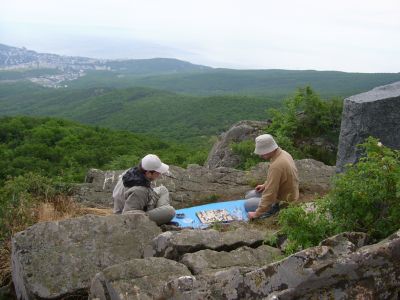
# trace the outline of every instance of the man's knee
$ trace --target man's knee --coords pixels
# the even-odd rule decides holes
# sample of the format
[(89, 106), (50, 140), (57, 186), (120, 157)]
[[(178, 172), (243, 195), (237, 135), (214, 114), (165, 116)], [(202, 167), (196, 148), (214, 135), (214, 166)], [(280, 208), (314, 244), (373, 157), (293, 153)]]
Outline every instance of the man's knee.
[(245, 199), (256, 198), (260, 198), (262, 195), (262, 193), (258, 192), (254, 189), (249, 191), (245, 194)]
[(245, 210), (248, 212), (254, 212), (258, 208), (261, 198), (251, 198), (246, 200), (244, 204)]

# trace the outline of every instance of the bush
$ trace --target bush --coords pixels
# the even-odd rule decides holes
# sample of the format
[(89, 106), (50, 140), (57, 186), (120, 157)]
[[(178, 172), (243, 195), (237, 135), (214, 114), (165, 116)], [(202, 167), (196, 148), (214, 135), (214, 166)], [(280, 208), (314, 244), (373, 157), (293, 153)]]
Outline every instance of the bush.
[(335, 233), (335, 227), (328, 216), (324, 201), (322, 198), (315, 203), (315, 211), (306, 211), (303, 206), (297, 204), (291, 205), (286, 209), (281, 210), (279, 217), (279, 224), (281, 227), (281, 232), (287, 236), (288, 243), (284, 251), (288, 254), (291, 254), (305, 248), (314, 246), (327, 237)]
[(364, 144), (360, 145), (365, 151), (365, 156), (356, 164), (348, 166), (347, 172), (336, 177), (333, 189), (328, 198), (328, 206), (333, 218), (337, 221), (337, 226), (340, 231), (362, 231), (370, 234), (373, 238), (380, 239), (385, 237), (396, 230), (400, 229), (400, 151), (391, 149), (382, 145), (376, 138), (369, 137)]
[[(340, 130), (342, 107), (342, 101), (338, 99), (333, 99), (328, 101), (324, 101), (309, 87), (298, 89), (295, 95), (285, 100), (282, 109), (270, 109), (269, 112), (272, 117), (272, 122), (267, 131), (274, 136), (281, 147), (290, 153), (297, 159), (308, 158), (312, 158), (334, 166), (336, 158), (336, 149), (329, 146), (324, 146), (324, 144), (337, 145)], [(318, 139), (323, 141), (322, 145), (318, 145), (314, 144), (313, 139)]]
[(246, 140), (248, 141), (244, 141), (237, 143), (232, 143), (231, 146), (233, 152), (241, 157), (241, 164), (235, 167), (237, 168), (246, 170), (252, 167), (263, 161), (257, 156), (258, 155), (253, 154), (254, 148), (254, 141), (250, 140)]
[[(309, 87), (304, 88), (299, 88), (294, 96), (284, 100), (282, 109), (269, 109), (268, 112), (272, 119), (272, 124), (267, 128), (267, 132), (273, 135), (279, 146), (291, 154), (295, 159), (312, 158), (330, 165), (334, 165), (336, 161), (336, 154), (341, 121), (342, 105), (342, 101), (338, 99), (324, 101)], [(248, 169), (261, 161), (256, 156), (252, 154), (254, 150), (254, 141), (245, 141), (238, 143), (234, 143), (231, 145), (233, 152), (241, 157), (242, 163), (237, 168)]]
[(391, 149), (384, 146), (375, 138), (369, 137), (364, 144), (360, 145), (363, 149), (364, 155), (357, 164), (349, 165), (346, 172), (335, 177), (333, 189), (323, 198), (316, 202), (316, 211), (306, 212), (301, 206), (293, 205), (287, 209), (280, 212), (279, 223), (282, 227), (282, 233), (287, 234), (289, 242), (287, 252), (292, 253), (300, 249), (316, 245), (324, 239), (334, 234), (346, 231), (359, 231), (367, 233), (375, 240), (379, 240), (387, 236), (400, 228), (400, 151)]

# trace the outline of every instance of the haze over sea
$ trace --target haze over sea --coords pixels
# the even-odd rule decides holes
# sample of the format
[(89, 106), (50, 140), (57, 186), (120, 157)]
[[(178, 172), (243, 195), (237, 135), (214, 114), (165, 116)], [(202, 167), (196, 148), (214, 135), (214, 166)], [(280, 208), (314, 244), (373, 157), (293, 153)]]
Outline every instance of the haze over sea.
[(300, 69), (333, 70), (352, 72), (400, 72), (400, 40), (398, 36), (400, 29), (400, 3), (396, 0), (369, 1), (351, 0), (341, 0), (329, 3), (322, 1), (310, 0), (301, 2), (285, 0), (279, 2), (260, 0), (245, 1), (241, 0), (200, 1), (188, 0), (115, 1), (41, 0), (40, 4), (27, 0), (1, 0), (2, 8), (0, 15), (0, 43), (51, 53), (99, 58), (144, 58), (163, 57), (176, 58), (207, 66), (246, 69)]

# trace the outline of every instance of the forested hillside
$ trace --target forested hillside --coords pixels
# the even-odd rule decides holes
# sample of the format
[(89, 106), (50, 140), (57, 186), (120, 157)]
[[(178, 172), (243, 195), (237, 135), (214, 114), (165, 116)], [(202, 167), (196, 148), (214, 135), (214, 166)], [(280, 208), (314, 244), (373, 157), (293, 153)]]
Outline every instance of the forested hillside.
[(297, 87), (312, 86), (322, 97), (347, 96), (366, 91), (380, 85), (388, 84), (400, 80), (400, 73), (349, 73), (333, 71), (293, 70), (243, 70), (221, 69), (212, 69), (200, 72), (185, 72), (163, 75), (140, 76), (126, 72), (114, 72), (102, 71), (90, 72), (85, 76), (69, 83), (70, 88), (100, 87), (117, 87), (122, 88), (138, 86), (142, 86), (182, 93), (197, 95), (234, 94), (251, 95), (261, 95), (269, 97), (280, 98), (290, 95)]
[(4, 96), (0, 96), (1, 115), (18, 115), (55, 116), (78, 121), (87, 124), (97, 125), (111, 128), (127, 130), (138, 133), (145, 133), (155, 135), (160, 138), (182, 142), (201, 143), (208, 142), (209, 137), (220, 133), (236, 122), (243, 119), (267, 119), (267, 109), (279, 106), (280, 100), (271, 99), (266, 97), (228, 96), (216, 96), (200, 97), (177, 94), (170, 92), (146, 88), (115, 89), (111, 88), (67, 89), (56, 89), (35, 88), (32, 84), (15, 83), (1, 86)]
[(176, 165), (185, 166), (189, 163), (198, 163), (205, 159), (206, 152), (204, 155), (196, 150), (179, 145), (164, 142), (156, 138), (135, 134), (125, 131), (115, 131), (103, 128), (86, 126), (73, 122), (60, 119), (48, 118), (18, 117), (2, 117), (0, 121), (0, 185), (8, 178), (23, 175), (29, 172), (66, 182), (82, 182), (86, 173), (89, 168), (109, 168), (122, 169), (127, 168), (137, 163), (141, 157), (148, 153), (155, 153), (168, 163)]

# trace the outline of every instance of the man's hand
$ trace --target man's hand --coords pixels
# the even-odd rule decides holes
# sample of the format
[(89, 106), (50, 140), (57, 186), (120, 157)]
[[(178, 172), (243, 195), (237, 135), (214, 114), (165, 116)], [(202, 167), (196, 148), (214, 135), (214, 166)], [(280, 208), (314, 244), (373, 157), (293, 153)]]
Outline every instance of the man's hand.
[(255, 216), (256, 212), (248, 212), (248, 216), (250, 220), (257, 218)]
[(264, 191), (265, 190), (265, 186), (263, 185), (257, 185), (255, 188), (256, 192), (259, 192), (260, 193)]

